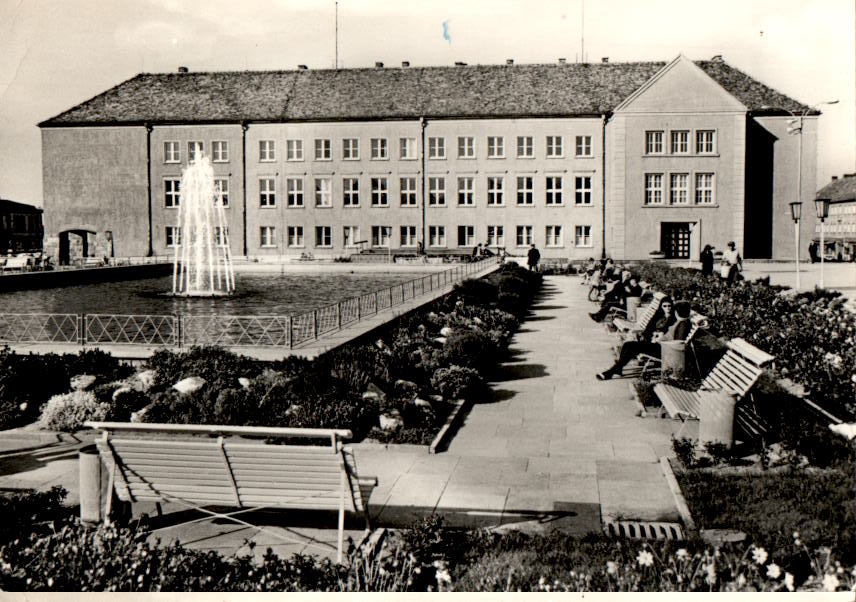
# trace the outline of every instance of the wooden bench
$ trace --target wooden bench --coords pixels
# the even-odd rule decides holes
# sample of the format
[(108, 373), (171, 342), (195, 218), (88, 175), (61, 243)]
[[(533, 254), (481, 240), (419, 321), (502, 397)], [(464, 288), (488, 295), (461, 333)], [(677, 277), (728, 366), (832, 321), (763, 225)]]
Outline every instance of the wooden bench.
[[(96, 442), (100, 455), (110, 474), (111, 487), (122, 501), (172, 502), (202, 512), (207, 518), (223, 518), (247, 525), (233, 515), (255, 510), (272, 508), (338, 511), (338, 536), (337, 559), (341, 562), (345, 512), (362, 513), (370, 529), (367, 501), (378, 479), (358, 477), (352, 452), (341, 443), (351, 438), (351, 431), (332, 429), (310, 429), (100, 422), (87, 422), (86, 426), (104, 432)], [(238, 507), (237, 512), (221, 513), (204, 509), (216, 506)], [(110, 515), (110, 495), (105, 520)]]
[(617, 317), (613, 319), (613, 325), (619, 333), (639, 333), (643, 332), (654, 318), (660, 306), (661, 301), (666, 295), (660, 292), (654, 292), (651, 301), (643, 307), (640, 307), (637, 312), (636, 322), (623, 318)]
[(757, 381), (766, 365), (772, 362), (775, 358), (740, 338), (735, 338), (728, 342), (728, 350), (705, 378), (698, 391), (688, 391), (672, 386), (660, 383), (653, 388), (669, 417), (683, 419), (698, 419), (703, 401), (709, 392), (723, 390), (735, 396), (738, 404), (735, 410), (735, 422), (742, 427), (753, 428), (753, 422), (757, 423), (748, 409), (741, 409), (741, 403)]
[(25, 255), (8, 257), (3, 267), (3, 271), (23, 271), (27, 270), (31, 267), (32, 257)]

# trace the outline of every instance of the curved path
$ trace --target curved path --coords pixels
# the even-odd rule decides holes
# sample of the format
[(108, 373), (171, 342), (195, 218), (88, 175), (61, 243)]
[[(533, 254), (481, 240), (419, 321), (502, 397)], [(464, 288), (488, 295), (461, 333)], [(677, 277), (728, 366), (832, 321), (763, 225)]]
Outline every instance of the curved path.
[(506, 525), (585, 532), (601, 529), (601, 520), (621, 519), (676, 522), (680, 518), (658, 458), (671, 453), (671, 435), (678, 425), (668, 420), (638, 417), (638, 406), (630, 397), (629, 380), (596, 381), (595, 374), (610, 365), (615, 337), (587, 316), (594, 306), (585, 299), (586, 290), (575, 277), (555, 276), (545, 278), (544, 290), (514, 337), (506, 360), (491, 387), (493, 398), (473, 406), (445, 453), (429, 456), (356, 445), (360, 472), (379, 476), (381, 484), (371, 497), (371, 506), (381, 526), (405, 524), (415, 516), (431, 511), (444, 512), (450, 525)]

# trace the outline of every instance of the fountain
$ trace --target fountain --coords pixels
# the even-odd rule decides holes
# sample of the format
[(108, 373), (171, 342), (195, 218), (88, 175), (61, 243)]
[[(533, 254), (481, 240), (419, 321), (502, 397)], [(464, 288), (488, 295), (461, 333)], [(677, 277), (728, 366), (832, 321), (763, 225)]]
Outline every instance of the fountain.
[(213, 169), (209, 158), (197, 153), (183, 171), (180, 186), (180, 199), (177, 224), (178, 230), (173, 269), (172, 294), (180, 296), (207, 297), (229, 295), (236, 289), (224, 209), (222, 201), (222, 192), (215, 190)]

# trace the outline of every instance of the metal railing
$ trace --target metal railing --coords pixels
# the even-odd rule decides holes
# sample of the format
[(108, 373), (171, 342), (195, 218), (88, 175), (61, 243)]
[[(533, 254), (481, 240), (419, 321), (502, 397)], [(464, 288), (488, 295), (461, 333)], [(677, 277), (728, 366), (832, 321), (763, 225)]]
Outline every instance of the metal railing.
[(499, 263), (496, 257), (477, 262), (464, 263), (444, 271), (430, 274), (298, 314), (282, 316), (220, 315), (128, 315), (106, 314), (0, 314), (0, 344), (19, 344), (136, 345), (180, 348), (195, 345), (295, 347), (376, 315), (380, 312), (402, 304), (412, 299), (431, 294), (489, 269)]

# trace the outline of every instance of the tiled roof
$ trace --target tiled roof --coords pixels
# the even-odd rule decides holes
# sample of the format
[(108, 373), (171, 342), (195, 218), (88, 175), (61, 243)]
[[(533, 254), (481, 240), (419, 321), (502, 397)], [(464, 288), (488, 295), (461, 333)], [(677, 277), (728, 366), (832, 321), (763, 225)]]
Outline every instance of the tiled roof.
[[(661, 62), (619, 63), (340, 69), (251, 72), (210, 72), (162, 74), (141, 74), (39, 125), (43, 126), (105, 123), (166, 123), (385, 119), (429, 117), (505, 117), (593, 115), (609, 112), (666, 65)], [(703, 61), (696, 64), (753, 111), (769, 106), (803, 110), (801, 105), (720, 61)]]
[(26, 213), (34, 213), (43, 212), (42, 208), (27, 204), (0, 198), (0, 212), (8, 213), (9, 212), (14, 211)]
[(828, 198), (833, 202), (852, 201), (856, 200), (856, 174), (847, 174), (842, 177), (832, 182), (817, 192), (817, 198)]

